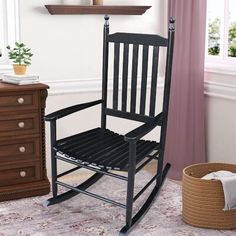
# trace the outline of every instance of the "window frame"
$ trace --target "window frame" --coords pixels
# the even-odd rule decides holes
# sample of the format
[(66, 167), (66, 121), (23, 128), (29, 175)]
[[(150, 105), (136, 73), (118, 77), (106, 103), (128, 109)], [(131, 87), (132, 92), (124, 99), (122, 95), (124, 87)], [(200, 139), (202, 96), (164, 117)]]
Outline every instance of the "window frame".
[(224, 2), (224, 7), (221, 27), (220, 28), (220, 36), (221, 34), (220, 43), (220, 50), (222, 53), (218, 56), (208, 55), (208, 9), (207, 12), (206, 26), (205, 55), (205, 71), (208, 72), (213, 72), (227, 74), (232, 75), (236, 75), (236, 57), (228, 57), (228, 42), (229, 22), (229, 13), (230, 15), (229, 6), (229, 0), (223, 0)]
[(9, 59), (8, 60), (8, 55), (6, 47), (8, 45), (14, 45), (16, 41), (19, 41), (20, 37), (20, 31), (19, 6), (19, 0), (1, 0), (0, 3), (0, 12), (2, 16), (0, 20), (0, 35), (3, 35), (0, 39), (0, 47), (2, 56), (0, 58), (0, 68), (1, 72), (7, 70), (11, 69), (11, 63)]

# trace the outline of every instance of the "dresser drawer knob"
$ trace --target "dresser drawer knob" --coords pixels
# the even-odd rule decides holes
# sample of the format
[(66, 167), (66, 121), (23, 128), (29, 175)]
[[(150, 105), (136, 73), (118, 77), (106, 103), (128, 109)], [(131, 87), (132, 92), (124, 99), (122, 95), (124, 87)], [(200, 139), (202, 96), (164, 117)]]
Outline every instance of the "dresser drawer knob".
[(24, 146), (20, 146), (22, 147), (19, 147), (19, 151), (22, 153), (23, 153), (27, 150), (26, 149)]
[(19, 128), (24, 128), (25, 127), (25, 123), (23, 122), (19, 122), (18, 125)]
[(21, 177), (25, 177), (26, 175), (26, 171), (20, 171), (20, 175)]
[(17, 100), (19, 104), (23, 104), (24, 102), (24, 98), (21, 97), (17, 99)]

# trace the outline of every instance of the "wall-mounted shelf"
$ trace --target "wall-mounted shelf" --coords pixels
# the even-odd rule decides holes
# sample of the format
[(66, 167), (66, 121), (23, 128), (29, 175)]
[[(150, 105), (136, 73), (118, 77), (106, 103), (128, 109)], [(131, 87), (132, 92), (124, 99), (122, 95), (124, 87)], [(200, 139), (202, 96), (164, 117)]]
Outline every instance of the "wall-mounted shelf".
[(92, 6), (72, 5), (45, 5), (45, 6), (48, 10), (50, 14), (54, 15), (55, 14), (110, 14), (115, 15), (113, 14), (120, 15), (140, 15), (146, 12), (151, 6), (116, 6), (114, 5), (110, 6), (106, 5), (98, 6)]

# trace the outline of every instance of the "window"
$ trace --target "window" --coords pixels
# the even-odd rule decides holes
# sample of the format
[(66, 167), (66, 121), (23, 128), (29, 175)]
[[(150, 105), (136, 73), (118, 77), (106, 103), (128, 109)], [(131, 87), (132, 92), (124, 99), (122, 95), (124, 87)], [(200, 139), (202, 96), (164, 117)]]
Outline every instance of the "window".
[(235, 65), (236, 67), (236, 0), (208, 0), (207, 9), (207, 23), (206, 46), (206, 65), (220, 65), (227, 69), (227, 67), (236, 70)]
[(19, 38), (19, 23), (18, 16), (19, 18), (18, 9), (18, 0), (0, 0), (0, 48), (1, 52), (0, 61), (0, 67), (2, 68), (10, 63), (8, 59), (6, 47), (8, 45), (14, 45), (14, 44)]

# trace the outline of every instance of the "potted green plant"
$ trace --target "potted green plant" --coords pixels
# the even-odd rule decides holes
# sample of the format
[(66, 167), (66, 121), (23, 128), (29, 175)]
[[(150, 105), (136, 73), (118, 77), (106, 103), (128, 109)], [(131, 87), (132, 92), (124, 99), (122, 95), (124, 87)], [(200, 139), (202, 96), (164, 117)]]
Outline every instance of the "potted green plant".
[(12, 48), (9, 46), (7, 46), (9, 59), (13, 60), (13, 68), (16, 75), (23, 75), (27, 72), (26, 71), (27, 66), (31, 64), (31, 57), (34, 55), (31, 53), (31, 49), (26, 47), (27, 46), (23, 43), (16, 42), (14, 48)]

